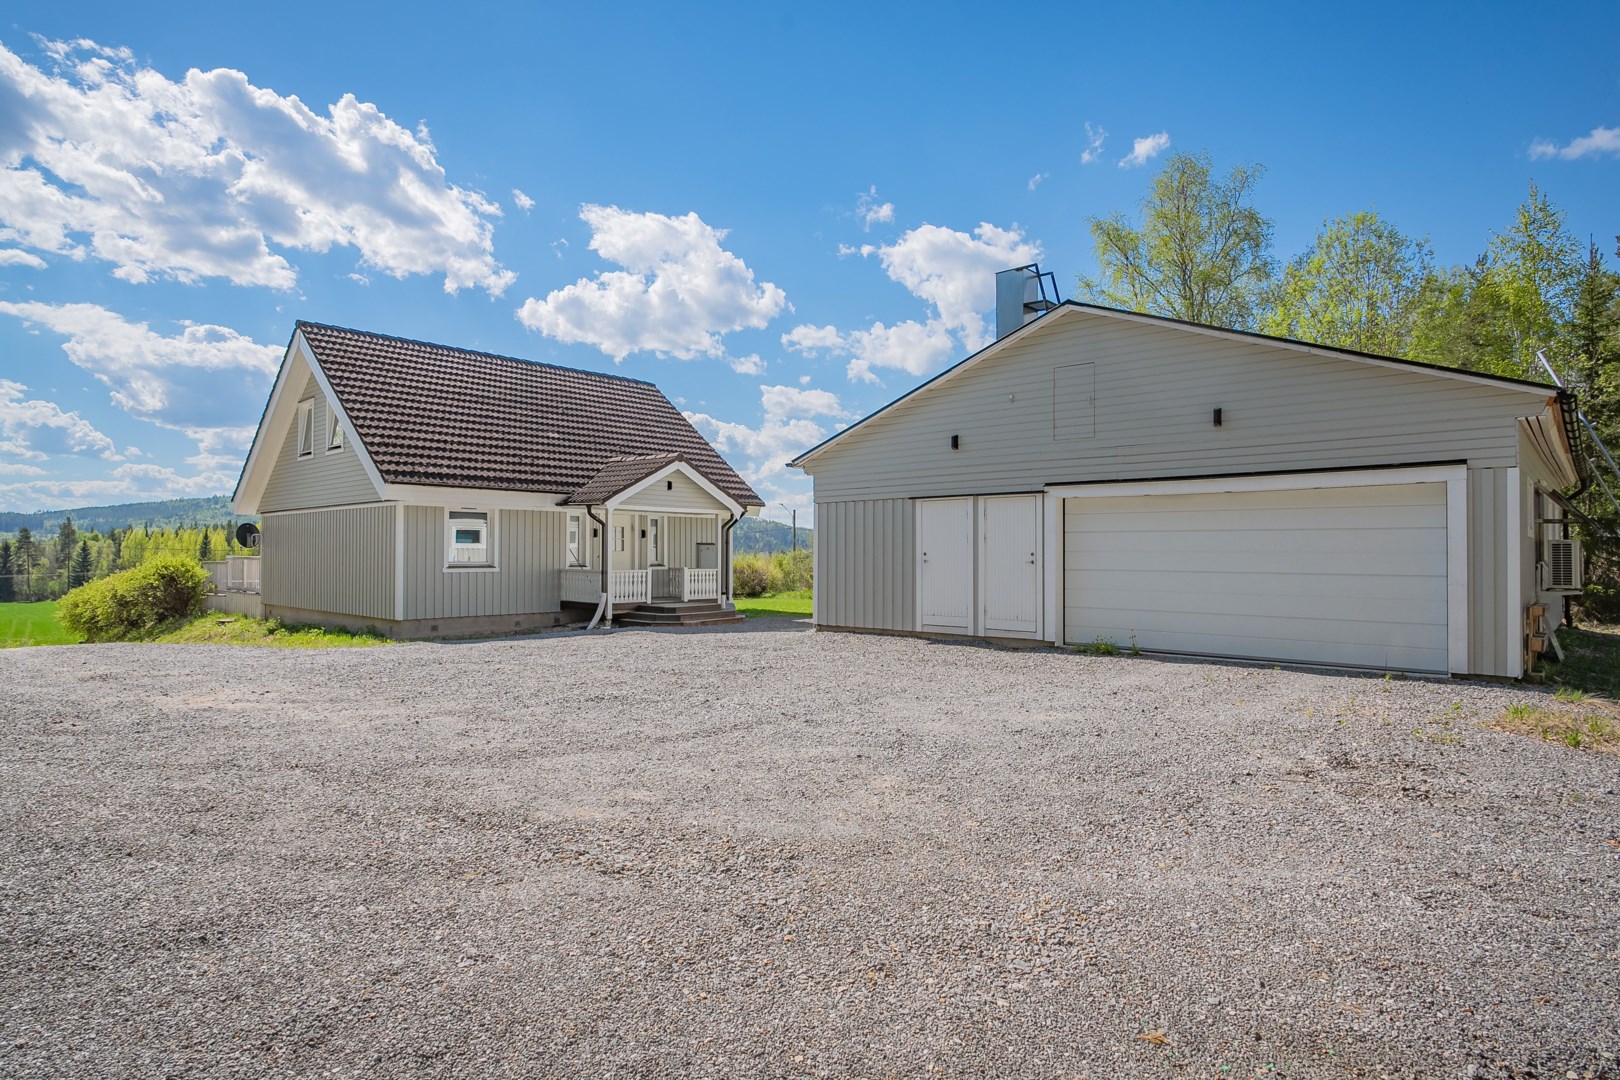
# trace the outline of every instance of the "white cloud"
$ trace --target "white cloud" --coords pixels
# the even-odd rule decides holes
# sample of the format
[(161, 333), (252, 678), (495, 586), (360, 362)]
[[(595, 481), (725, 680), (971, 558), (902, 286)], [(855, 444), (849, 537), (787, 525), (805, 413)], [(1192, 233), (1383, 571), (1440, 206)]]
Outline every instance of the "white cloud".
[(733, 357), (729, 359), (729, 364), (732, 370), (738, 374), (751, 375), (761, 374), (765, 370), (766, 364), (758, 354), (750, 354), (743, 357)]
[[(63, 454), (91, 454), (107, 460), (120, 460), (113, 441), (76, 413), (62, 410), (56, 403), (25, 397), (27, 386), (11, 380), (0, 378), (0, 453), (24, 459), (40, 461)], [(20, 466), (0, 464), (0, 475), (19, 470)]]
[(12, 265), (29, 267), (35, 269), (45, 269), (47, 265), (44, 260), (29, 252), (13, 248), (0, 249), (0, 266)]
[(1080, 157), (1082, 165), (1092, 164), (1100, 158), (1102, 149), (1108, 133), (1100, 125), (1094, 128), (1088, 120), (1084, 125), (1087, 140), (1087, 144)]
[(1170, 146), (1171, 141), (1167, 131), (1135, 139), (1130, 153), (1118, 162), (1119, 167), (1124, 168), (1137, 167), (1145, 164)]
[(104, 479), (51, 479), (6, 483), (4, 466), (0, 466), (0, 506), (22, 509), (59, 508), (95, 503), (155, 500), (199, 496), (230, 491), (236, 480), (236, 471), (205, 471), (190, 475), (163, 466), (127, 463), (115, 467)]
[(899, 240), (878, 250), (880, 259), (889, 277), (934, 306), (944, 326), (956, 332), (970, 352), (990, 342), (991, 334), (981, 313), (995, 308), (995, 272), (1038, 260), (1041, 248), (1026, 240), (1018, 228), (1005, 229), (983, 222), (971, 234), (926, 224), (903, 235)]
[(858, 197), (856, 215), (861, 218), (864, 230), (869, 231), (874, 224), (894, 222), (895, 208), (893, 202), (879, 202), (876, 186), (874, 185)]
[(363, 266), (392, 275), (443, 274), (446, 292), (477, 286), (498, 296), (515, 277), (493, 258), (492, 221), (501, 209), (481, 194), (449, 183), (426, 129), (408, 130), (348, 93), (320, 114), (293, 97), (255, 86), (234, 69), (190, 70), (179, 83), (136, 63), (129, 52), (78, 41), (45, 43), (51, 70), (33, 66), (0, 45), (0, 164), (0, 239), (48, 253), (110, 261), (123, 281), (227, 279), (237, 284), (292, 288), (298, 275), (285, 253), (353, 247)]
[(220, 424), (221, 417), (263, 400), (284, 351), (280, 346), (262, 345), (224, 326), (182, 323), (178, 335), (166, 337), (95, 304), (0, 303), (0, 311), (64, 336), (63, 351), (76, 364), (108, 387), (114, 403), (137, 418), (185, 433), (199, 443), (199, 459), (216, 466), (227, 459), (218, 452), (223, 445), (241, 446), (252, 428)]
[(915, 376), (927, 375), (942, 365), (958, 348), (944, 323), (934, 318), (924, 323), (908, 320), (889, 327), (879, 321), (868, 329), (853, 331), (846, 336), (847, 350), (852, 356), (845, 373), (853, 381), (879, 382), (873, 367), (898, 369)]
[(812, 356), (821, 351), (837, 352), (842, 350), (844, 346), (843, 338), (837, 328), (831, 325), (819, 327), (806, 324), (795, 327), (789, 332), (781, 336), (781, 342), (787, 349)]
[(1532, 143), (1529, 152), (1532, 159), (1554, 158), (1573, 160), (1588, 156), (1601, 155), (1611, 155), (1620, 156), (1620, 127), (1611, 128), (1599, 126), (1594, 128), (1588, 135), (1579, 137), (1562, 147), (1548, 140), (1538, 140)]
[(736, 457), (739, 471), (759, 493), (772, 501), (791, 498), (796, 492), (785, 463), (826, 438), (829, 432), (816, 418), (847, 419), (848, 415), (835, 393), (787, 386), (761, 385), (761, 422), (758, 427), (722, 420), (702, 413), (688, 412), (683, 415), (723, 453)]
[(904, 234), (892, 244), (864, 249), (859, 254), (877, 254), (888, 276), (931, 306), (933, 314), (926, 321), (906, 320), (890, 326), (878, 321), (867, 329), (843, 332), (830, 325), (801, 324), (780, 337), (786, 349), (812, 356), (822, 353), (851, 356), (846, 371), (851, 381), (879, 382), (875, 368), (893, 368), (911, 375), (926, 375), (937, 369), (960, 347), (972, 353), (993, 340), (983, 313), (995, 308), (995, 272), (1039, 260), (1042, 250), (1016, 227), (1004, 229), (985, 222), (969, 233), (926, 224)]
[(526, 212), (531, 211), (535, 204), (535, 201), (520, 189), (514, 188), (512, 191), (512, 196), (515, 204), (521, 209)]
[(799, 381), (801, 385), (808, 385), (812, 380), (812, 376), (808, 374), (800, 375)]
[(705, 224), (694, 211), (680, 217), (586, 204), (579, 215), (592, 228), (591, 250), (626, 270), (602, 272), (550, 293), (544, 300), (528, 298), (517, 314), (525, 325), (561, 342), (590, 344), (619, 362), (632, 352), (649, 351), (682, 359), (724, 355), (721, 335), (739, 329), (765, 327), (786, 305), (785, 293), (771, 282), (756, 284), (753, 272), (740, 258), (720, 246), (727, 232)]
[(1027, 183), (1028, 190), (1034, 192), (1040, 184), (1051, 175), (1049, 172), (1041, 172), (1030, 177)]

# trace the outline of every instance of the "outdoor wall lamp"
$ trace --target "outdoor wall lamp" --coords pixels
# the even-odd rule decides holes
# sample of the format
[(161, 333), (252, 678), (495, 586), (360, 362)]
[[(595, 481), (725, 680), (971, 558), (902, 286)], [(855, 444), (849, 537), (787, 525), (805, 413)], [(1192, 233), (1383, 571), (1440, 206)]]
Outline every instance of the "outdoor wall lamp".
[(959, 442), (959, 435), (953, 434), (950, 439), (950, 445), (952, 450), (958, 450), (960, 445)]
[(1223, 423), (1223, 410), (1220, 408), (1215, 408), (1213, 414), (1213, 427), (1221, 427)]

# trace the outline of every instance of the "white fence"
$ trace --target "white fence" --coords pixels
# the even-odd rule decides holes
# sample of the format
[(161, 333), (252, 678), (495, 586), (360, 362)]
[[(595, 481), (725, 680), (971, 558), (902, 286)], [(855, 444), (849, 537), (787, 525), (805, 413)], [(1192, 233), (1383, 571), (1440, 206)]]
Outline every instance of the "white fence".
[[(613, 604), (646, 603), (654, 599), (677, 599), (682, 601), (719, 599), (720, 593), (720, 573), (717, 569), (665, 568), (615, 571), (610, 574)], [(561, 570), (561, 597), (564, 602), (594, 604), (599, 603), (601, 592), (601, 576), (599, 571), (579, 568)]]
[(258, 556), (229, 556), (224, 560), (203, 562), (203, 566), (209, 573), (212, 580), (212, 590), (216, 593), (259, 593), (261, 589), (261, 562)]

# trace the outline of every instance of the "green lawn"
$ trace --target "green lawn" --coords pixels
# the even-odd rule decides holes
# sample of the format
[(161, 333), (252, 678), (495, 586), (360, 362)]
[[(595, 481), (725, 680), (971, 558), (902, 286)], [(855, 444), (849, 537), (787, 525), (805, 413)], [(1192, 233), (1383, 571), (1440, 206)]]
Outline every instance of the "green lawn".
[(1589, 694), (1620, 700), (1620, 626), (1588, 626), (1577, 630), (1559, 629), (1557, 638), (1565, 653), (1564, 663), (1556, 663), (1551, 652), (1544, 654), (1545, 668), (1549, 681), (1555, 685), (1567, 687)]
[(812, 590), (799, 590), (776, 593), (768, 593), (754, 598), (740, 597), (735, 598), (735, 607), (747, 617), (781, 617), (808, 618), (812, 613)]
[(59, 623), (56, 616), (57, 606), (56, 602), (36, 602), (32, 603), (0, 603), (0, 648), (77, 643), (80, 639), (68, 631)]

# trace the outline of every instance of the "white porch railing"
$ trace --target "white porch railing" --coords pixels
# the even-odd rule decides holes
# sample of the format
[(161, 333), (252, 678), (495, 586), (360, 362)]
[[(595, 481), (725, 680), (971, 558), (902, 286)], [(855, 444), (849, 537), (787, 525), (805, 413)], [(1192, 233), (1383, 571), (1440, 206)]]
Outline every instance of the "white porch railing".
[[(651, 572), (646, 570), (611, 571), (609, 578), (613, 604), (646, 603), (652, 598)], [(601, 592), (601, 573), (595, 570), (573, 568), (562, 570), (562, 601), (593, 604), (599, 603)]]
[[(613, 604), (646, 603), (656, 599), (711, 600), (720, 598), (720, 574), (719, 570), (675, 567), (660, 567), (647, 570), (614, 571), (610, 575)], [(595, 604), (600, 600), (601, 576), (599, 571), (581, 568), (569, 568), (561, 571), (561, 600), (572, 603)]]

